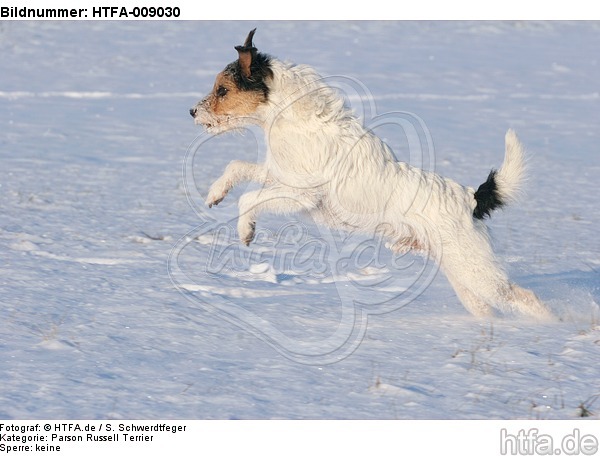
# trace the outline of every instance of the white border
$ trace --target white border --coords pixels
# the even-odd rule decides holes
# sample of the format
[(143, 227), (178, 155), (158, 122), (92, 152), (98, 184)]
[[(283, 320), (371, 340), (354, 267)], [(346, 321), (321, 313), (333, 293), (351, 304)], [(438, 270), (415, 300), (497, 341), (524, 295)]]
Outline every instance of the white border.
[[(292, 2), (255, 0), (230, 0), (226, 2), (194, 2), (179, 0), (122, 0), (107, 2), (100, 0), (49, 0), (17, 1), (6, 0), (2, 6), (12, 7), (45, 8), (88, 8), (108, 6), (124, 7), (129, 8), (147, 6), (179, 7), (181, 11), (180, 20), (246, 20), (250, 21), (275, 20), (477, 20), (589, 20), (600, 18), (600, 8), (593, 8), (594, 3), (587, 0), (572, 0), (568, 2), (528, 2), (513, 0), (497, 0), (493, 2), (477, 0), (421, 0), (402, 2), (392, 2), (388, 0), (370, 0), (366, 2), (325, 2), (321, 0), (301, 0)], [(110, 20), (123, 20), (116, 17)], [(94, 20), (90, 16), (86, 20)]]
[[(315, 455), (365, 456), (431, 455), (468, 456), (495, 455), (599, 455), (598, 445), (600, 434), (596, 420), (562, 421), (501, 421), (497, 420), (463, 421), (215, 421), (168, 420), (154, 421), (123, 421), (119, 420), (77, 421), (30, 420), (9, 422), (0, 420), (6, 433), (6, 424), (31, 427), (38, 425), (36, 432), (10, 432), (10, 434), (45, 436), (47, 445), (60, 445), (60, 456), (107, 456), (152, 455), (156, 454), (181, 456), (216, 455), (306, 456)], [(165, 431), (116, 431), (120, 425), (129, 426), (174, 426), (185, 430), (174, 433)], [(87, 434), (111, 436), (119, 434), (118, 441), (85, 442)], [(66, 436), (83, 436), (83, 442), (66, 442), (50, 441), (52, 434)], [(125, 441), (125, 434), (141, 437), (147, 441)], [(31, 449), (8, 454), (42, 454)], [(96, 426), (91, 434), (88, 430), (91, 426)], [(12, 441), (2, 444), (19, 445)]]

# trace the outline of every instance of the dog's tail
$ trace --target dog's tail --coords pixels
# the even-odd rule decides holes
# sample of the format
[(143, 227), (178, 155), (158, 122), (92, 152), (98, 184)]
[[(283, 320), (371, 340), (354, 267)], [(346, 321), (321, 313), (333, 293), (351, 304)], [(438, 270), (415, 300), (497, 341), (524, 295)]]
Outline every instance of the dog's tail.
[(476, 201), (476, 206), (473, 212), (473, 216), (479, 220), (491, 215), (492, 211), (518, 199), (525, 173), (525, 163), (523, 147), (516, 134), (511, 128), (506, 132), (505, 141), (505, 159), (500, 169), (491, 171), (486, 181), (479, 186), (478, 190), (473, 194)]

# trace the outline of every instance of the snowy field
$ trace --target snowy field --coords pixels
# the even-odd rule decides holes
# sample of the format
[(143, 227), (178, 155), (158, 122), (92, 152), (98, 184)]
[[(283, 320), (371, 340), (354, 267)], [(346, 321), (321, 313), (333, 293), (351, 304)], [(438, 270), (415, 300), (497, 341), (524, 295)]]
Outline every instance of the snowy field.
[[(196, 22), (13, 22), (0, 24), (0, 419), (279, 419), (572, 419), (600, 412), (600, 203), (598, 198), (600, 169), (600, 23), (464, 22), (300, 22), (236, 23)], [(489, 223), (496, 250), (514, 281), (533, 290), (563, 318), (561, 323), (541, 324), (508, 316), (490, 321), (478, 321), (465, 311), (444, 277), (420, 257), (392, 257), (374, 241), (331, 232), (305, 219), (261, 218), (257, 242), (249, 248), (239, 246), (234, 233), (238, 190), (210, 211), (202, 204), (209, 186), (231, 159), (259, 160), (264, 152), (258, 131), (208, 138), (192, 121), (187, 110), (211, 89), (215, 74), (237, 57), (233, 48), (256, 25), (256, 47), (277, 57), (312, 65), (338, 85), (367, 124), (386, 114), (376, 126), (402, 160), (433, 169), (466, 185), (477, 186), (502, 162), (504, 131), (514, 127), (530, 154), (530, 177), (522, 203), (495, 214)]]

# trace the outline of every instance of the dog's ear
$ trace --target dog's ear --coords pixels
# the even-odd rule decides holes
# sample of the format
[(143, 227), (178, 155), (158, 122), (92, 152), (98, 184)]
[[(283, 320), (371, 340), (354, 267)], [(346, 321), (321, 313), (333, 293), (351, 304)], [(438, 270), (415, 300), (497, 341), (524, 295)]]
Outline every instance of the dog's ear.
[(238, 52), (239, 56), (239, 62), (242, 74), (245, 78), (249, 78), (251, 75), (251, 66), (252, 62), (256, 56), (257, 50), (253, 45), (252, 41), (256, 30), (256, 28), (250, 31), (244, 43), (244, 45), (240, 46), (235, 46), (235, 48)]

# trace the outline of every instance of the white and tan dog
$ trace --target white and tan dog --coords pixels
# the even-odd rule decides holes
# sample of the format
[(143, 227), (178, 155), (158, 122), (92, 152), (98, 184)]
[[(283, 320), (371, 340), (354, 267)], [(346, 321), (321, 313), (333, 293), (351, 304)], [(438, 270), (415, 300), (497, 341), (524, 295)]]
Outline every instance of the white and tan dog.
[(500, 169), (492, 172), (477, 191), (440, 176), (397, 161), (388, 146), (374, 134), (366, 129), (347, 107), (342, 97), (310, 67), (286, 63), (259, 52), (253, 45), (253, 29), (242, 46), (235, 46), (240, 57), (218, 74), (212, 92), (189, 111), (196, 122), (215, 134), (255, 123), (264, 129), (268, 148), (265, 163), (258, 164), (232, 160), (223, 174), (211, 187), (206, 202), (209, 207), (218, 204), (232, 187), (246, 180), (261, 183), (262, 189), (245, 193), (240, 197), (238, 230), (241, 240), (247, 245), (253, 240), (256, 220), (261, 213), (267, 212), (288, 214), (305, 211), (318, 221), (331, 227), (385, 236), (394, 252), (416, 251), (432, 256), (440, 265), (465, 307), (475, 316), (491, 317), (494, 308), (504, 311), (515, 311), (538, 318), (550, 319), (553, 315), (533, 293), (510, 282), (494, 256), (483, 220), (495, 209), (515, 200), (524, 174), (523, 147), (511, 129), (505, 136), (505, 160)]

